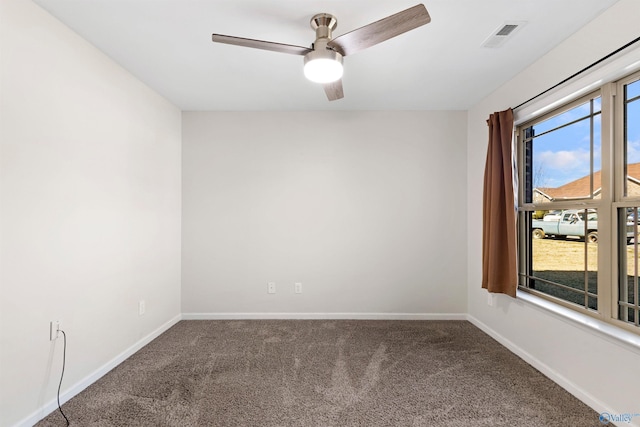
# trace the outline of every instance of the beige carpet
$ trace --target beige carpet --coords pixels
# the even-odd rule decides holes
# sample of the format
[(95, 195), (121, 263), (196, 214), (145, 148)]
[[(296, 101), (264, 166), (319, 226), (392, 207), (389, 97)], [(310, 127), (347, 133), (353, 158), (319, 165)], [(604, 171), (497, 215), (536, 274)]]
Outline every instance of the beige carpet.
[[(365, 426), (599, 426), (598, 414), (582, 403), (471, 324), (465, 321), (385, 321), (253, 320), (249, 321), (182, 321), (63, 406), (72, 426)], [(64, 421), (59, 412), (53, 412), (37, 426), (64, 426)]]

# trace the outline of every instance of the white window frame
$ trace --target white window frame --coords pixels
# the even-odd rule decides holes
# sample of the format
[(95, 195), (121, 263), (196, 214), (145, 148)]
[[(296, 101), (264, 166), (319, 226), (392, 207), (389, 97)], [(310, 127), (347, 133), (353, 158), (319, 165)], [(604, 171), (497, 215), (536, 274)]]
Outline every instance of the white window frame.
[[(623, 121), (622, 96), (616, 96), (621, 90), (623, 84), (635, 80), (634, 73), (640, 71), (640, 45), (622, 54), (617, 55), (584, 74), (515, 110), (514, 115), (515, 126), (519, 129), (532, 122), (536, 121), (556, 110), (594, 93), (600, 91), (602, 112), (601, 117), (602, 154), (601, 158), (602, 192), (599, 199), (584, 199), (580, 201), (580, 209), (593, 207), (598, 210), (599, 235), (598, 240), (598, 311), (589, 310), (561, 300), (534, 293), (530, 298), (538, 298), (548, 301), (541, 305), (555, 304), (600, 320), (640, 336), (640, 328), (627, 322), (618, 320), (618, 284), (617, 217), (618, 208), (632, 206), (640, 206), (640, 197), (622, 197), (623, 173), (619, 173), (614, 177), (611, 171), (618, 171), (624, 164), (623, 136), (621, 131)], [(576, 208), (576, 204), (572, 201), (552, 203), (554, 209)], [(519, 203), (518, 212), (535, 210), (534, 203)], [(520, 148), (516, 152), (516, 162), (519, 167), (524, 161)], [(525, 250), (526, 240), (519, 237), (518, 247), (521, 254)], [(518, 200), (523, 201), (523, 190), (518, 189)], [(518, 171), (518, 182), (524, 183), (522, 173)], [(516, 145), (520, 147), (518, 134), (516, 132)], [(523, 231), (520, 224), (518, 235), (529, 230)]]
[[(614, 135), (614, 159), (615, 165), (619, 167), (619, 171), (623, 170), (626, 160), (624, 156), (625, 150), (624, 129), (624, 85), (640, 80), (640, 71), (637, 71), (622, 78), (616, 82), (613, 90), (615, 95), (615, 102), (614, 106), (615, 110), (614, 125), (616, 131)], [(617, 222), (618, 217), (617, 213), (619, 208), (640, 207), (640, 196), (624, 196), (624, 189), (626, 177), (624, 173), (616, 173), (614, 178), (615, 180), (615, 191), (612, 203), (612, 209), (613, 219)], [(613, 290), (611, 304), (611, 315), (616, 322), (620, 322), (621, 325), (630, 325), (629, 322), (618, 320), (619, 316), (619, 282), (620, 280), (618, 268), (613, 268), (612, 275)], [(618, 266), (620, 262), (618, 251), (614, 248), (613, 253), (612, 266)], [(640, 329), (638, 326), (631, 325), (635, 330)], [(635, 298), (638, 299), (640, 295), (635, 294)], [(636, 315), (636, 319), (640, 313), (639, 311)]]
[[(536, 296), (600, 319), (604, 320), (604, 316), (600, 316), (602, 304), (610, 304), (609, 299), (601, 296), (602, 292), (608, 292), (609, 287), (604, 285), (608, 281), (609, 271), (600, 266), (610, 261), (603, 257), (602, 252), (609, 252), (605, 248), (611, 246), (611, 231), (606, 227), (602, 227), (602, 223), (609, 224), (611, 219), (608, 213), (607, 202), (610, 206), (610, 189), (606, 187), (605, 172), (605, 151), (610, 151), (610, 137), (605, 135), (604, 114), (612, 115), (608, 110), (612, 105), (604, 100), (604, 95), (608, 91), (604, 88), (600, 88), (557, 107), (553, 110), (531, 120), (521, 124), (516, 129), (516, 148), (518, 171), (518, 181), (523, 184), (518, 188), (518, 198), (519, 202), (518, 211), (518, 288), (522, 291), (529, 292)], [(593, 193), (588, 197), (549, 202), (544, 204), (528, 203), (524, 201), (525, 183), (523, 166), (525, 162), (523, 138), (523, 131), (534, 124), (546, 120), (582, 104), (597, 96), (601, 98), (601, 115), (602, 184), (602, 190), (599, 198), (595, 199)], [(597, 289), (598, 311), (591, 310), (561, 299), (522, 285), (521, 269), (524, 263), (528, 263), (528, 243), (531, 238), (531, 231), (526, 223), (521, 220), (525, 213), (540, 210), (540, 206), (549, 209), (596, 209), (598, 213), (598, 250)]]

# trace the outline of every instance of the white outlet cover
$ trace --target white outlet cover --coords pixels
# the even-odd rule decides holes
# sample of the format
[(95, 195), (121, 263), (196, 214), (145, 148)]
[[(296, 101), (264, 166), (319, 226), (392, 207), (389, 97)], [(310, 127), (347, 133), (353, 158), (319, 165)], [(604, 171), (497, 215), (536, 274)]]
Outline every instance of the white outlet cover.
[(61, 328), (60, 321), (50, 321), (50, 341), (53, 341), (57, 339), (59, 335), (59, 331)]

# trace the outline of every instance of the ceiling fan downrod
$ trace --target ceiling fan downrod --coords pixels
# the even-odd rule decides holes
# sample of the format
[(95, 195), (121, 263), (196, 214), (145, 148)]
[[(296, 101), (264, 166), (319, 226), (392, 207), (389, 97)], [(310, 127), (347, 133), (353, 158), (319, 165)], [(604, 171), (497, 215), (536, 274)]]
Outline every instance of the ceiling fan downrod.
[(312, 29), (316, 32), (316, 39), (324, 39), (331, 40), (332, 36), (332, 32), (337, 26), (337, 19), (333, 15), (326, 13), (321, 13), (313, 16), (310, 21), (310, 25)]

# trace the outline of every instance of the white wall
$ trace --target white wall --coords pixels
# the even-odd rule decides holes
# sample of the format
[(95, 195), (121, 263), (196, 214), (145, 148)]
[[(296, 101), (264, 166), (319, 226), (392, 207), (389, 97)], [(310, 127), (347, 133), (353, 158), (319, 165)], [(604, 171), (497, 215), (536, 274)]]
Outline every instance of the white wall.
[[(640, 3), (636, 0), (622, 0), (600, 16), (469, 111), (468, 120), (468, 214), (469, 246), (468, 285), (469, 313), (478, 325), (482, 325), (524, 357), (597, 409), (614, 411), (639, 413), (637, 380), (640, 376), (640, 351), (608, 339), (604, 336), (524, 302), (500, 296), (494, 306), (487, 306), (487, 292), (481, 289), (481, 216), (475, 215), (482, 207), (482, 183), (488, 135), (486, 121), (490, 113), (513, 107), (569, 76), (613, 50), (638, 37), (637, 19), (640, 14)], [(636, 417), (633, 425), (640, 425), (640, 417)]]
[[(638, 377), (640, 354), (526, 303), (500, 298), (494, 307), (486, 306), (486, 293), (480, 289), (481, 235), (481, 194), (487, 133), (485, 120), (491, 112), (514, 106), (637, 36), (635, 18), (640, 15), (638, 0), (622, 0), (594, 22), (467, 112), (183, 113), (183, 197), (182, 312), (213, 315), (277, 313), (423, 316), (466, 312), (467, 306), (473, 320), (548, 370), (592, 405), (620, 412), (638, 411), (633, 379)], [(181, 311), (180, 275), (181, 113), (31, 2), (20, 0), (0, 1), (1, 84), (0, 329), (0, 426), (47, 415), (38, 411), (53, 401), (60, 368), (61, 341), (48, 342), (48, 320), (59, 319), (70, 338), (64, 394), (148, 336), (174, 321)], [(137, 316), (138, 300), (147, 300), (147, 315)], [(277, 282), (276, 295), (266, 295), (266, 282)], [(303, 295), (292, 294), (295, 281), (303, 282)]]
[[(181, 112), (30, 1), (2, 0), (0, 15), (1, 64), (0, 129), (1, 144), (0, 335), (0, 425), (29, 424), (43, 415), (41, 408), (52, 410), (61, 367), (62, 341), (49, 342), (49, 319), (59, 319), (69, 338), (63, 394), (147, 336), (180, 315), (180, 164)], [(138, 317), (138, 300), (146, 300), (146, 315)]]
[[(201, 317), (216, 317), (224, 314), (295, 313), (303, 315), (347, 313), (350, 317), (377, 314), (416, 315), (466, 313), (465, 261), (466, 112), (302, 112), (296, 113), (232, 112), (183, 112), (183, 185), (182, 312), (189, 315), (206, 313)], [(277, 294), (267, 295), (268, 281), (276, 282)], [(292, 293), (295, 281), (303, 282), (303, 294)]]

